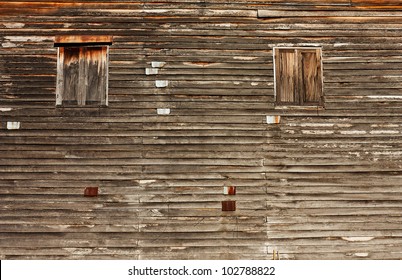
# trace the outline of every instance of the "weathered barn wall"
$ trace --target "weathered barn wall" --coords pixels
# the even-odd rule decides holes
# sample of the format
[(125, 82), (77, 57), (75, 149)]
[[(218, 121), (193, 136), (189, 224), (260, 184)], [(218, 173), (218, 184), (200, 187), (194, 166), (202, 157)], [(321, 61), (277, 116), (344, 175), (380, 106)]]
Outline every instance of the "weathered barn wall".
[[(0, 259), (38, 259), (271, 259), (274, 249), (284, 259), (402, 259), (402, 137), (402, 4), (398, 1), (341, 0), (281, 1), (240, 0), (236, 1), (217, 0), (98, 1), (0, 1)], [(61, 108), (55, 106), (57, 50), (54, 46), (55, 35), (113, 35), (109, 65), (109, 106), (105, 108)], [(297, 46), (323, 46), (325, 109), (275, 109), (272, 47), (291, 44)], [(236, 186), (237, 211), (222, 213), (223, 186)], [(84, 188), (98, 185), (98, 197), (84, 197)], [(280, 116), (280, 124), (267, 124), (267, 116)]]

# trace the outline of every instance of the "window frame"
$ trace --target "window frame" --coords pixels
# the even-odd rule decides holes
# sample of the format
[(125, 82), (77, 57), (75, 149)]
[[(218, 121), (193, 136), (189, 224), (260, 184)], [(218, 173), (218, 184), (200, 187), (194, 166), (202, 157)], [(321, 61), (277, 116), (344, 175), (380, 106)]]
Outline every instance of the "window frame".
[[(112, 43), (112, 36), (56, 36), (54, 46), (57, 47), (57, 68), (56, 91), (56, 107), (76, 108), (87, 108), (108, 107), (109, 70), (109, 47)], [(65, 66), (66, 49), (78, 49), (78, 75), (75, 82), (78, 88), (76, 99), (77, 104), (69, 104), (64, 102), (66, 94), (65, 91), (65, 85), (66, 77), (65, 73), (66, 65)], [(97, 100), (88, 102), (88, 81), (92, 80), (92, 75), (83, 76), (79, 74), (82, 69), (86, 75), (91, 68), (90, 65), (95, 66), (90, 62), (95, 61), (98, 66), (98, 75), (97, 79), (101, 80), (100, 88), (102, 89)], [(86, 93), (85, 97), (80, 100), (79, 92), (83, 93), (84, 89)], [(85, 103), (81, 104), (84, 99)]]
[[(294, 107), (299, 108), (303, 107), (310, 108), (324, 108), (324, 96), (323, 69), (322, 50), (321, 46), (278, 46), (273, 48), (273, 58), (274, 80), (274, 102), (275, 106), (279, 108), (286, 107)], [(319, 96), (319, 100), (312, 102), (305, 102), (304, 100), (306, 96), (305, 94), (300, 94), (300, 92), (294, 92), (296, 99), (299, 99), (292, 102), (288, 102), (279, 100), (281, 96), (278, 87), (278, 82), (279, 62), (277, 57), (279, 54), (279, 50), (290, 50), (294, 51), (295, 55), (294, 72), (295, 70), (295, 84), (297, 84), (297, 89), (300, 90), (300, 86), (303, 80), (301, 75), (299, 71), (301, 68), (299, 64), (301, 60), (301, 54), (304, 51), (313, 51), (318, 52), (319, 65), (318, 65), (320, 89)]]

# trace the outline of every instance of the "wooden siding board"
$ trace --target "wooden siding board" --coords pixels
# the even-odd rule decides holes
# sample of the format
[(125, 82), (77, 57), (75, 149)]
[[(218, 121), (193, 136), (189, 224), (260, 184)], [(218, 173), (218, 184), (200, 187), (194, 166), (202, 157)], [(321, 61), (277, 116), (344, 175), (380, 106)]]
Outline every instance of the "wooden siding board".
[[(124, 1), (33, 1), (5, 1), (0, 9), (0, 155), (0, 259), (161, 259), (271, 259), (273, 249), (279, 251), (281, 259), (400, 259), (401, 222), (400, 208), (401, 156), (400, 56), (402, 7), (398, 1), (341, 0), (325, 1), (274, 0), (270, 1), (209, 1), (203, 9), (201, 1), (160, 1), (156, 3)], [(114, 36), (110, 47), (109, 108), (55, 108), (56, 96), (57, 50), (54, 46), (56, 35)], [(298, 108), (275, 109), (274, 91), (273, 47), (321, 46), (323, 50), (323, 67), (325, 110)], [(234, 213), (222, 213), (223, 186), (237, 186), (238, 210)], [(82, 196), (86, 186), (98, 186), (101, 194), (95, 199)], [(165, 62), (156, 75), (145, 75), (145, 68), (152, 68), (152, 62)], [(281, 115), (280, 124), (265, 124), (266, 116)], [(20, 130), (7, 130), (7, 122), (21, 121)], [(156, 114), (157, 108), (171, 108), (171, 115), (161, 116)], [(155, 88), (155, 80), (169, 80), (167, 88)]]

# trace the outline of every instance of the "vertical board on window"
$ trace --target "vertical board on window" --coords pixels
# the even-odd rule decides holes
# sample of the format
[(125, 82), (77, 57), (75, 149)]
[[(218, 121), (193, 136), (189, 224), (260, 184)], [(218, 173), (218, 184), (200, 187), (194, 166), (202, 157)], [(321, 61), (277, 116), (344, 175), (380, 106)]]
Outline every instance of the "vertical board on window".
[(295, 95), (296, 91), (295, 87), (296, 83), (296, 75), (295, 71), (296, 71), (295, 63), (296, 61), (295, 50), (289, 49), (276, 49), (277, 65), (276, 73), (277, 77), (277, 84), (276, 82), (277, 90), (277, 100), (281, 103), (291, 103), (295, 102), (296, 97)]
[(106, 105), (106, 90), (107, 64), (107, 47), (92, 47), (90, 48), (85, 48), (86, 58), (85, 62), (86, 76), (87, 74), (86, 96), (87, 104), (94, 104), (99, 103), (102, 105)]
[(63, 70), (62, 74), (63, 76), (62, 99), (64, 104), (75, 105), (77, 104), (78, 94), (78, 86), (77, 82), (79, 78), (80, 74), (79, 63), (80, 57), (80, 48), (62, 48), (61, 52), (64, 54), (63, 65)]
[(299, 91), (302, 98), (301, 103), (303, 104), (316, 103), (320, 101), (322, 89), (321, 71), (321, 67), (320, 56), (319, 50), (313, 49), (303, 49), (298, 51), (298, 62), (300, 77), (300, 82)]

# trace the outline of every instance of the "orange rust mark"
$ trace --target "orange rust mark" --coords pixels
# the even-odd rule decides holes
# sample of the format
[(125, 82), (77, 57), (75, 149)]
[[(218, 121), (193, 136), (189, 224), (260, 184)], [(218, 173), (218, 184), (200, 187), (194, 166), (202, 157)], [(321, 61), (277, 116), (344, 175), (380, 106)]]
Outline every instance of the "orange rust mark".
[(228, 195), (235, 195), (236, 193), (236, 187), (232, 186), (229, 186), (228, 189)]
[(90, 48), (85, 48), (85, 58), (90, 61), (102, 61), (106, 53), (106, 47), (92, 47)]
[(66, 36), (56, 36), (55, 39), (55, 44), (70, 44), (91, 43), (112, 43), (113, 41), (113, 36), (109, 36), (105, 35), (104, 36), (84, 35), (68, 35)]

